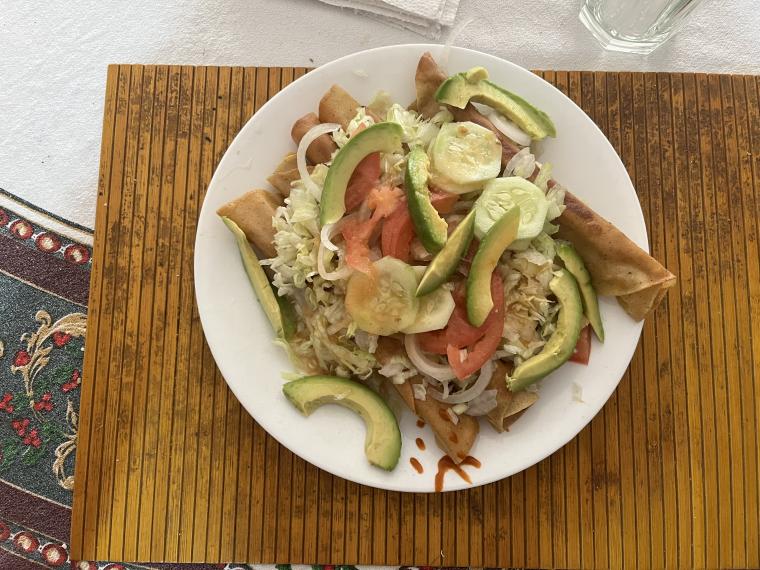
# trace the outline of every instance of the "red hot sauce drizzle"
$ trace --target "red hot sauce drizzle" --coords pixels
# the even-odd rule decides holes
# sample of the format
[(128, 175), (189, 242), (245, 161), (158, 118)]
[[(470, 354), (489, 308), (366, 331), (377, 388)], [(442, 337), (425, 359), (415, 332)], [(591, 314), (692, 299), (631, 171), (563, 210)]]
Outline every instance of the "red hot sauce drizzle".
[(415, 442), (418, 448), (423, 451), (427, 448), (426, 447), (424, 440), (421, 438), (416, 438)]
[(416, 424), (418, 428), (424, 428), (426, 424), (425, 425), (425, 421), (421, 419), (417, 419)]
[(414, 457), (410, 457), (410, 462), (412, 466), (417, 472), (417, 473), (422, 474), (424, 470), (423, 467), (419, 461), (419, 460)]
[(471, 456), (466, 456), (458, 466), (448, 455), (444, 455), (438, 462), (438, 470), (435, 477), (435, 491), (439, 492), (443, 491), (444, 477), (449, 470), (453, 471), (465, 481), (470, 484), (472, 483), (470, 476), (461, 468), (465, 465), (480, 468), (482, 464), (479, 460)]

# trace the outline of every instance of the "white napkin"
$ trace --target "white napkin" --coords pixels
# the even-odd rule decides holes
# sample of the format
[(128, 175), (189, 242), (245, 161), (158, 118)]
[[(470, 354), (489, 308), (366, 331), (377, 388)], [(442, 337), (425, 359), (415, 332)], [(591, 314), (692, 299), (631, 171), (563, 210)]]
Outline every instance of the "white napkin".
[(411, 30), (432, 39), (439, 39), (443, 28), (452, 26), (458, 10), (459, 0), (319, 0), (324, 3), (344, 8), (352, 8), (358, 11), (365, 12), (374, 18), (388, 23), (395, 26)]

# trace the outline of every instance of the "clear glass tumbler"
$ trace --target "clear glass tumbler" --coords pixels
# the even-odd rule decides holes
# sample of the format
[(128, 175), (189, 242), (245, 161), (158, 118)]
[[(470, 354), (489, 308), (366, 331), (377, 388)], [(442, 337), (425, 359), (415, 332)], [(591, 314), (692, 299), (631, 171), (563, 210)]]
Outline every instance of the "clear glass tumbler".
[(669, 38), (680, 26), (702, 0), (583, 0), (579, 18), (606, 50), (646, 54), (651, 52)]

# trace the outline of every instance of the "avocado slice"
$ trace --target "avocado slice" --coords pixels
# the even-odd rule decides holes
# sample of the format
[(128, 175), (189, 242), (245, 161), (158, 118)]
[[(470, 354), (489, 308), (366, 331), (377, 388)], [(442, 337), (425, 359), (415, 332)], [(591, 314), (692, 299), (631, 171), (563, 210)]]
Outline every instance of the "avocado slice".
[(428, 187), (429, 170), (430, 162), (428, 155), (421, 147), (414, 147), (407, 156), (405, 183), (409, 212), (413, 222), (417, 236), (427, 251), (435, 253), (441, 250), (447, 240), (447, 223), (438, 213), (432, 204)]
[(345, 212), (345, 194), (350, 177), (359, 163), (368, 155), (374, 152), (382, 152), (389, 153), (401, 148), (403, 132), (402, 126), (393, 122), (382, 122), (371, 126), (352, 136), (346, 144), (342, 147), (334, 158), (326, 176), (320, 204), (320, 224), (324, 225), (337, 222)]
[(556, 252), (564, 264), (566, 269), (570, 272), (577, 281), (580, 291), (583, 304), (584, 313), (600, 341), (604, 342), (605, 335), (599, 308), (598, 299), (589, 274), (582, 259), (575, 248), (569, 242), (559, 241), (556, 244)]
[(463, 110), (470, 101), (481, 103), (490, 106), (513, 121), (534, 140), (539, 140), (548, 136), (555, 137), (556, 133), (555, 125), (549, 116), (519, 96), (489, 81), (487, 71), (481, 67), (477, 67), (465, 72), (450, 77), (439, 86), (435, 96), (437, 101)]
[(493, 307), (493, 300), (491, 294), (491, 276), (501, 256), (510, 244), (516, 239), (520, 222), (520, 207), (516, 205), (510, 209), (491, 227), (482, 240), (474, 257), (467, 280), (466, 295), (468, 321), (474, 326), (479, 327), (484, 323)]
[(469, 248), (474, 232), (475, 211), (471, 210), (469, 214), (462, 220), (449, 237), (444, 246), (432, 260), (420, 281), (416, 291), (416, 296), (420, 297), (429, 294), (442, 284), (446, 282), (456, 269), (460, 261)]
[(277, 295), (273, 289), (255, 253), (251, 247), (243, 231), (230, 218), (222, 216), (222, 220), (235, 237), (244, 267), (254, 292), (277, 336), (286, 340), (292, 338), (296, 330), (296, 319), (295, 310), (288, 300)]
[(518, 366), (507, 381), (508, 387), (511, 391), (520, 391), (552, 372), (568, 360), (572, 354), (578, 340), (583, 319), (582, 301), (577, 283), (571, 273), (565, 269), (559, 269), (550, 283), (549, 287), (557, 298), (560, 304), (556, 329), (540, 353), (528, 359)]
[(355, 381), (340, 377), (319, 375), (302, 378), (285, 383), (283, 393), (292, 404), (307, 417), (315, 410), (325, 404), (337, 404), (352, 410), (361, 416), (366, 425), (365, 454), (371, 464), (389, 471), (394, 469), (399, 459), (401, 447), (401, 436), (396, 417), (383, 399), (368, 387)]

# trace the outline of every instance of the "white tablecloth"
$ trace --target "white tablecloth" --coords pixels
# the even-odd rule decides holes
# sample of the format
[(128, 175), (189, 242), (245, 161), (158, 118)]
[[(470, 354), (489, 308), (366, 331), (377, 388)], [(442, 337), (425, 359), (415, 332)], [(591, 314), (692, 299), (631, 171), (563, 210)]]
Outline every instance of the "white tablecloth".
[[(353, 13), (309, 0), (55, 0), (41, 3), (4, 0), (0, 14), (0, 187), (85, 226), (93, 226), (106, 65), (110, 63), (153, 63), (239, 65), (318, 65), (351, 52), (383, 45), (427, 41), (420, 36)], [(649, 57), (604, 52), (577, 19), (580, 0), (462, 0), (457, 21), (475, 18), (455, 43), (499, 55), (529, 68), (688, 71), (760, 73), (760, 9), (756, 0), (706, 0), (679, 34)]]

